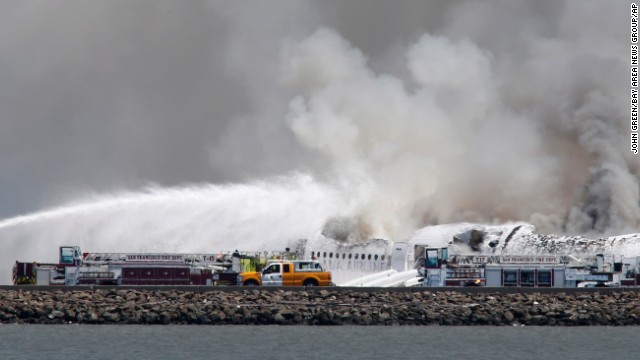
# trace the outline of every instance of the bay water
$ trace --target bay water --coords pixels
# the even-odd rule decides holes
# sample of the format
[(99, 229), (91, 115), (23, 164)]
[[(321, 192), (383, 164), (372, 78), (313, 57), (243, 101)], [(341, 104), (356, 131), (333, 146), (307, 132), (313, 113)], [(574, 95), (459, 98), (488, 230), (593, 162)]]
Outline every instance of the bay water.
[(0, 360), (21, 359), (124, 359), (131, 360), (154, 359), (391, 359), (542, 359), (550, 360), (591, 359), (638, 359), (637, 340), (640, 327), (442, 327), (438, 326), (416, 327), (368, 327), (346, 326), (331, 327), (297, 326), (186, 326), (175, 325), (160, 326), (126, 325), (0, 325)]

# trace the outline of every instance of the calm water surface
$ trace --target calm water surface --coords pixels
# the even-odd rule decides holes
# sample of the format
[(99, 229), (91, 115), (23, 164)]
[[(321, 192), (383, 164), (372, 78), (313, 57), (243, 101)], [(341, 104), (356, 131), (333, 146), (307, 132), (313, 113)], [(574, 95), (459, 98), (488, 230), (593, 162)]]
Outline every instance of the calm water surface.
[(82, 325), (0, 325), (0, 359), (92, 359), (308, 359), (562, 359), (638, 359), (637, 342), (640, 327), (344, 327), (274, 326), (164, 326), (104, 325), (100, 326)]

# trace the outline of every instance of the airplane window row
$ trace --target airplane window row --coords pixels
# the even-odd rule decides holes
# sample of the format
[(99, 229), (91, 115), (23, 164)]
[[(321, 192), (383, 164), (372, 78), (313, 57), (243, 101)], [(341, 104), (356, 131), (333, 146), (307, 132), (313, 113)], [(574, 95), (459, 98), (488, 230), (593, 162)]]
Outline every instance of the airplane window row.
[(379, 259), (383, 261), (385, 260), (385, 255), (381, 255), (375, 254), (372, 257), (372, 254), (366, 254), (362, 253), (362, 254), (343, 253), (323, 252), (311, 252), (312, 258), (327, 258), (333, 259), (335, 254), (335, 259), (352, 259), (359, 260), (357, 259), (364, 260), (371, 260), (372, 258), (376, 261)]

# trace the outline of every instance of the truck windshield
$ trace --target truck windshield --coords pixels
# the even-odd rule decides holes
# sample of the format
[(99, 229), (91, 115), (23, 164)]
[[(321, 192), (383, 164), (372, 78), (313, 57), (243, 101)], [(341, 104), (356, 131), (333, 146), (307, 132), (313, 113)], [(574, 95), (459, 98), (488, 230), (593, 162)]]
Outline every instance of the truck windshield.
[(72, 264), (74, 261), (74, 249), (70, 247), (61, 247), (60, 250), (60, 263), (65, 264)]

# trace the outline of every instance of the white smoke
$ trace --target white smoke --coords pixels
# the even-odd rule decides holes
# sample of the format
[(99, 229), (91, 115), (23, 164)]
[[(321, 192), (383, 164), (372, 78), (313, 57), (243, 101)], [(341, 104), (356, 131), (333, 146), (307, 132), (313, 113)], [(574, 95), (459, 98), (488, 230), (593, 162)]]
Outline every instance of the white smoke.
[[(527, 106), (511, 94), (511, 75), (501, 70), (508, 67), (495, 65), (494, 55), (467, 40), (453, 41), (445, 37), (426, 34), (406, 50), (406, 58), (414, 83), (405, 83), (392, 75), (375, 73), (368, 67), (366, 56), (331, 29), (321, 29), (309, 38), (287, 48), (284, 72), (287, 84), (301, 94), (291, 102), (288, 121), (300, 142), (329, 158), (335, 176), (355, 190), (361, 182), (367, 184), (367, 193), (354, 216), (364, 223), (368, 235), (398, 238), (426, 223), (443, 223), (469, 220), (487, 222), (530, 221), (548, 231), (618, 231), (626, 226), (638, 228), (640, 218), (638, 180), (629, 172), (620, 144), (624, 143), (624, 132), (621, 125), (622, 113), (613, 110), (617, 100), (610, 84), (576, 75), (568, 85), (571, 96), (580, 96), (571, 109), (554, 109), (558, 104), (553, 98), (539, 99)], [(574, 152), (587, 159), (573, 164), (573, 153), (556, 153), (558, 143), (578, 148)], [(536, 87), (517, 96), (538, 97)], [(554, 122), (544, 123), (552, 109)], [(574, 181), (567, 194), (567, 179)]]

